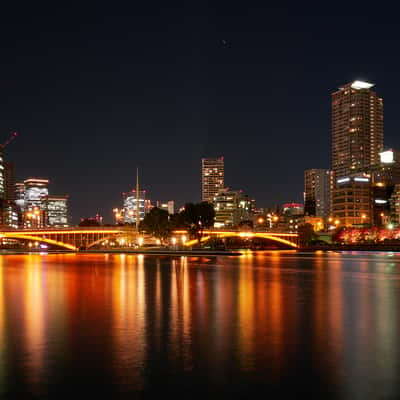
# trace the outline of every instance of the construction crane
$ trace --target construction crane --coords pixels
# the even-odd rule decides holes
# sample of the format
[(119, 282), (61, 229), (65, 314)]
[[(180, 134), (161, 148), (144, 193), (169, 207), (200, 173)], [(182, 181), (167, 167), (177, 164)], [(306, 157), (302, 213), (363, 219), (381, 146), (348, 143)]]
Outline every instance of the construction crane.
[(14, 140), (15, 140), (18, 135), (18, 132), (14, 130), (12, 130), (9, 135), (8, 139), (2, 144), (0, 144), (0, 148), (3, 149), (7, 146)]

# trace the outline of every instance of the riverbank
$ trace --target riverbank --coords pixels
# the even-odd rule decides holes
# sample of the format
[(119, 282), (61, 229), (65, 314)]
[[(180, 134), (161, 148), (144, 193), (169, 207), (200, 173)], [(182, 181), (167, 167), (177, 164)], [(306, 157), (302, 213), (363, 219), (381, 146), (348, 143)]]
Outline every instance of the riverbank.
[(239, 256), (243, 254), (238, 251), (229, 251), (207, 250), (158, 250), (154, 249), (150, 250), (146, 249), (126, 249), (82, 250), (77, 251), (63, 250), (47, 250), (29, 251), (23, 250), (12, 249), (8, 250), (0, 250), (0, 255), (38, 254), (132, 254), (155, 255), (184, 256), (205, 256), (209, 255), (216, 256)]
[(377, 251), (396, 252), (400, 252), (400, 245), (388, 244), (342, 244), (342, 245), (339, 244), (335, 245), (325, 245), (311, 246), (303, 247), (298, 250), (305, 251), (315, 251), (319, 250), (326, 251)]
[(80, 250), (79, 253), (89, 254), (92, 253), (122, 254), (134, 254), (157, 255), (173, 255), (180, 256), (185, 255), (189, 256), (206, 255), (217, 255), (238, 256), (243, 254), (238, 251), (234, 251), (202, 250), (173, 250), (163, 249), (159, 250), (155, 249), (150, 250), (148, 249), (114, 249), (112, 250)]

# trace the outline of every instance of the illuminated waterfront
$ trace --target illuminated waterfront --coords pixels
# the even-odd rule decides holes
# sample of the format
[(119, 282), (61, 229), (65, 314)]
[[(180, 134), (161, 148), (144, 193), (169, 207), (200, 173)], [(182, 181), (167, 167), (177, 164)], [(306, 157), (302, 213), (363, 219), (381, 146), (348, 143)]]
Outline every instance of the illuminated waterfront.
[(400, 372), (400, 254), (348, 253), (299, 254), (288, 252), (251, 253), (238, 257), (186, 257), (90, 254), (28, 255), (4, 256), (0, 258), (0, 396), (54, 397), (58, 394), (72, 394), (85, 389), (115, 397), (131, 397), (133, 392), (151, 394), (160, 391), (189, 395), (219, 392), (234, 397), (251, 393), (289, 395), (310, 394), (326, 398), (398, 398), (400, 394), (398, 379)]

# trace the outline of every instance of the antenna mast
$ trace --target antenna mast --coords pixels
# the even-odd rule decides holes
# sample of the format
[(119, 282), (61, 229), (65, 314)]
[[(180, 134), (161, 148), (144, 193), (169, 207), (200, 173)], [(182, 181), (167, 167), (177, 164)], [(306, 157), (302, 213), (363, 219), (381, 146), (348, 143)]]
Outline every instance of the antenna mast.
[(137, 166), (136, 175), (136, 228), (137, 234), (139, 231), (140, 215), (139, 198), (140, 198), (139, 193), (139, 171)]

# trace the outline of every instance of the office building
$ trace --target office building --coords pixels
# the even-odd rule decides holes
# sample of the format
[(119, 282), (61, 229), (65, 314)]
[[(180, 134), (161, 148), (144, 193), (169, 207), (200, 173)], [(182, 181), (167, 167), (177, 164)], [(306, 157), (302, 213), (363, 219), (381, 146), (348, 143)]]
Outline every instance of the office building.
[(383, 141), (384, 137), (383, 126), (383, 100), (372, 90), (373, 84), (361, 81), (355, 81), (341, 87), (332, 94), (332, 169), (336, 179), (340, 179), (356, 172), (368, 172), (370, 166), (378, 163), (379, 159), (379, 154), (383, 149)]
[(369, 175), (365, 174), (357, 174), (341, 178), (336, 180), (336, 187), (333, 192), (332, 209), (332, 214), (334, 219), (339, 221), (340, 226), (357, 226), (362, 227), (371, 224), (372, 220), (371, 209), (371, 180)]
[(174, 201), (172, 200), (166, 202), (156, 201), (156, 207), (160, 208), (161, 209), (166, 210), (170, 215), (174, 214), (175, 209), (174, 208)]
[(67, 202), (68, 196), (48, 196), (46, 200), (47, 202), (47, 226), (54, 227), (68, 227), (68, 211)]
[(23, 226), (27, 228), (41, 228), (47, 226), (47, 206), (48, 188), (49, 180), (40, 178), (30, 178), (23, 181), (24, 188), (23, 213)]
[(399, 227), (400, 225), (400, 184), (394, 185), (394, 189), (391, 196), (389, 200), (390, 204), (390, 216), (388, 220), (388, 222), (392, 224), (394, 228), (395, 227)]
[(224, 189), (224, 157), (217, 158), (202, 158), (202, 201), (212, 202), (215, 196), (219, 191)]
[(391, 149), (389, 149), (380, 153), (380, 158), (379, 162), (375, 165), (371, 166), (370, 170), (372, 182), (373, 184), (380, 185), (391, 186), (396, 184), (400, 184), (400, 151)]
[(214, 226), (217, 228), (237, 226), (241, 221), (246, 221), (251, 220), (254, 207), (254, 201), (247, 195), (239, 191), (232, 191), (226, 188), (219, 191), (213, 198), (213, 202), (215, 213), (215, 221)]
[(310, 216), (325, 218), (329, 217), (331, 205), (331, 194), (334, 185), (333, 174), (332, 170), (322, 169), (307, 169), (304, 174), (304, 214)]
[(14, 167), (13, 163), (9, 162), (5, 162), (4, 165), (5, 190), (5, 199), (10, 200), (15, 200), (15, 192), (14, 187), (15, 189), (14, 171)]
[[(122, 212), (123, 222), (130, 224), (136, 223), (136, 202), (137, 204), (136, 190), (133, 190), (127, 193), (123, 193), (123, 207)], [(148, 201), (146, 202), (146, 190), (139, 190), (139, 221), (143, 220), (149, 205)]]

